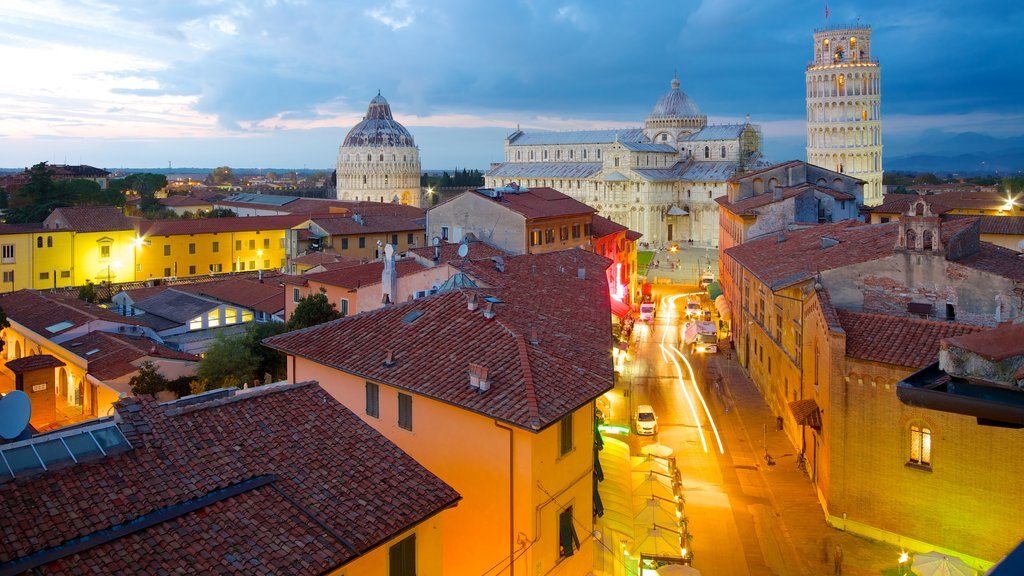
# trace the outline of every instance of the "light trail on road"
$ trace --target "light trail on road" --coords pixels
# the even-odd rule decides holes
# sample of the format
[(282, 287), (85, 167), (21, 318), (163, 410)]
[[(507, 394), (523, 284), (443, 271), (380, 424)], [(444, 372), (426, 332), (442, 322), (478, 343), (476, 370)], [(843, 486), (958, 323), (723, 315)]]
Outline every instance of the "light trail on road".
[[(724, 455), (724, 447), (717, 426), (705, 400), (697, 385), (692, 366), (689, 361), (679, 348), (671, 344), (666, 344), (665, 340), (672, 326), (672, 317), (675, 308), (674, 304), (677, 299), (694, 295), (696, 294), (678, 294), (662, 297), (662, 307), (668, 310), (667, 318), (670, 327), (664, 331), (660, 344), (663, 360), (667, 363), (670, 359), (675, 367), (680, 386), (683, 391), (695, 420), (705, 453), (709, 452), (703, 429), (693, 401), (686, 386), (679, 363), (674, 356), (678, 356), (686, 365), (694, 391), (701, 404), (706, 415), (711, 429), (715, 436), (720, 453)], [(668, 350), (672, 350), (673, 356), (669, 355)]]

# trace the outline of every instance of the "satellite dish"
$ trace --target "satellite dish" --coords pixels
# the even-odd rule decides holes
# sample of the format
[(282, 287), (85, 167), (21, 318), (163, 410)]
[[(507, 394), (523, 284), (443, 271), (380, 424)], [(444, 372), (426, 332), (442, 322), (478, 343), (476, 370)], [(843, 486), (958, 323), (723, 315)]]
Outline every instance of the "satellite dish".
[(384, 248), (385, 256), (386, 259), (390, 259), (393, 258), (394, 252), (394, 248), (392, 244), (386, 244)]
[(16, 438), (25, 430), (30, 420), (31, 406), (29, 398), (23, 391), (15, 390), (0, 398), (0, 437), (9, 440)]
[(469, 250), (468, 245), (464, 244), (461, 244), (458, 249), (457, 253), (460, 258), (465, 258), (467, 255)]
[(440, 238), (436, 236), (432, 238), (431, 244), (434, 246), (439, 246), (440, 244)]

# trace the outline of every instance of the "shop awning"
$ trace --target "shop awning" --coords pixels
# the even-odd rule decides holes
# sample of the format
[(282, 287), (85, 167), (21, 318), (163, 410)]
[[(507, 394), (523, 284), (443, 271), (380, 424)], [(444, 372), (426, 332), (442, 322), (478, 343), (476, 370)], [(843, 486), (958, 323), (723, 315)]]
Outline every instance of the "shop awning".
[(614, 298), (610, 298), (612, 314), (621, 319), (627, 317), (631, 311), (631, 307), (629, 305), (619, 301)]
[(721, 295), (714, 299), (715, 305), (721, 319), (726, 322), (729, 322), (731, 317), (730, 314), (730, 308), (727, 300), (724, 295)]
[(796, 400), (789, 403), (789, 408), (797, 424), (810, 426), (814, 428), (821, 428), (822, 425), (819, 407), (813, 399)]

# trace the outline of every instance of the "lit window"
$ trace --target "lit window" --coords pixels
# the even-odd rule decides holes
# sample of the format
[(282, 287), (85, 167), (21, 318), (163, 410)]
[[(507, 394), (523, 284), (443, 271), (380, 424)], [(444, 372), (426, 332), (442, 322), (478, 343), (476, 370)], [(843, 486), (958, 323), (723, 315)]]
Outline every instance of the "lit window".
[(207, 318), (208, 327), (212, 328), (220, 325), (220, 310), (218, 309), (212, 311), (208, 313)]
[(931, 429), (916, 425), (911, 426), (911, 438), (910, 463), (930, 467), (931, 463)]
[(232, 308), (225, 308), (224, 323), (225, 325), (229, 325), (237, 323), (237, 313), (236, 309)]

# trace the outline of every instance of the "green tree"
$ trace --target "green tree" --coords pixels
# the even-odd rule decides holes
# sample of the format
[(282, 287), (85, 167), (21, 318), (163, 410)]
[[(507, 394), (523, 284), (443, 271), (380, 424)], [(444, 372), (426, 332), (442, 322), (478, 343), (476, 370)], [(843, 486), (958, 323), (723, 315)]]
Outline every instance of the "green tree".
[(140, 365), (138, 374), (132, 376), (129, 382), (133, 394), (138, 395), (155, 395), (166, 388), (168, 384), (168, 380), (158, 371), (155, 365), (152, 361), (147, 360)]
[(303, 297), (297, 304), (295, 309), (286, 324), (286, 329), (290, 331), (309, 327), (340, 318), (341, 314), (332, 303), (328, 300), (325, 289), (321, 288), (320, 292)]
[[(9, 327), (9, 322), (6, 313), (0, 307), (0, 330), (4, 329)], [(5, 345), (5, 341), (0, 337), (0, 352), (2, 352)]]
[(1024, 193), (1024, 176), (1013, 176), (1002, 179), (1002, 187), (1012, 195), (1016, 195)]
[(103, 189), (95, 181), (84, 179), (58, 181), (55, 185), (58, 191), (58, 197), (65, 199), (78, 206), (123, 206), (125, 202), (123, 193), (109, 188)]
[(224, 185), (231, 184), (235, 182), (233, 171), (230, 167), (226, 166), (216, 167), (213, 171), (211, 171), (207, 178), (207, 182), (216, 185)]
[(94, 285), (90, 280), (86, 280), (85, 284), (80, 287), (78, 293), (78, 298), (89, 303), (94, 303), (98, 302), (99, 298)]
[(197, 374), (200, 391), (207, 391), (226, 387), (241, 386), (254, 378), (256, 362), (247, 344), (245, 335), (227, 336), (221, 333), (210, 346), (199, 364)]
[(203, 217), (210, 218), (229, 218), (237, 216), (235, 212), (228, 208), (218, 207), (220, 208), (215, 208), (203, 214)]
[(286, 332), (285, 324), (277, 322), (252, 322), (248, 327), (246, 333), (246, 344), (255, 360), (255, 377), (263, 377), (269, 373), (273, 382), (282, 379), (286, 376), (286, 357), (283, 353), (265, 346), (262, 343), (263, 339)]
[(63, 195), (63, 190), (57, 187), (53, 181), (50, 169), (45, 161), (28, 168), (29, 181), (18, 190), (6, 219), (7, 223), (23, 223), (42, 222), (54, 208), (72, 205), (71, 199)]
[(933, 185), (941, 183), (941, 181), (935, 174), (929, 173), (922, 173), (917, 175), (915, 179), (915, 183), (929, 185)]

